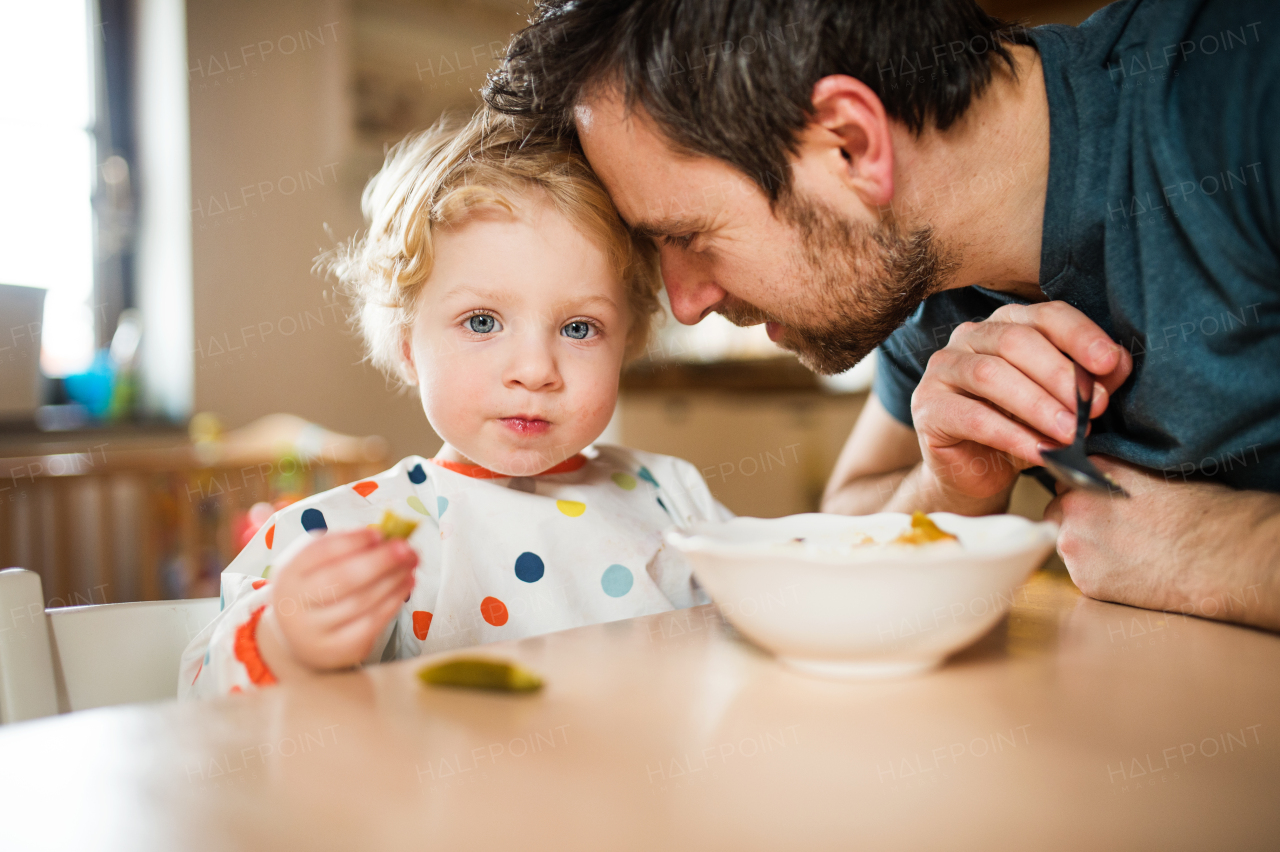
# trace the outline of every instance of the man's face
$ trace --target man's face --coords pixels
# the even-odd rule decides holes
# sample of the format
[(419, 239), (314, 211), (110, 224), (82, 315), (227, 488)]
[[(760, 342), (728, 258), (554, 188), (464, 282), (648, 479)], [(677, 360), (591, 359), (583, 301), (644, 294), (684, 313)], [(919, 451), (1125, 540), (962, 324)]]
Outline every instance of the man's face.
[(576, 125), (584, 151), (626, 221), (633, 229), (654, 237), (661, 251), (661, 269), (673, 312), (681, 323), (695, 324), (714, 310), (739, 326), (766, 323), (770, 338), (816, 372), (834, 375), (856, 364), (905, 320), (924, 297), (937, 290), (951, 266), (926, 229), (903, 235), (895, 222), (862, 205), (838, 212), (797, 178), (791, 193), (772, 210), (762, 190), (747, 177), (717, 158), (676, 154), (641, 107), (627, 113), (618, 97), (604, 93), (577, 108)]

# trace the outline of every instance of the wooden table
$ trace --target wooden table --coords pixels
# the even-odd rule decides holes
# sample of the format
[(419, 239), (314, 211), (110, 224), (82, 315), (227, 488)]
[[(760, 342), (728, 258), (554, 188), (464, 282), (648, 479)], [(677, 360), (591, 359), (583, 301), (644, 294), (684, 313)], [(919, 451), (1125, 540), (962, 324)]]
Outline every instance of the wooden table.
[(794, 674), (731, 634), (711, 607), (584, 628), (485, 649), (519, 659), (545, 675), (548, 687), (537, 697), (494, 695), (420, 686), (414, 676), (419, 660), (307, 681), (214, 702), (109, 709), (11, 727), (0, 732), (0, 847), (6, 849), (281, 850), (550, 849), (564, 850), (913, 849), (1280, 849), (1280, 637), (1249, 629), (1084, 600), (1062, 573), (1045, 571), (1024, 587), (1010, 616), (978, 644), (929, 676), (893, 682), (831, 683)]

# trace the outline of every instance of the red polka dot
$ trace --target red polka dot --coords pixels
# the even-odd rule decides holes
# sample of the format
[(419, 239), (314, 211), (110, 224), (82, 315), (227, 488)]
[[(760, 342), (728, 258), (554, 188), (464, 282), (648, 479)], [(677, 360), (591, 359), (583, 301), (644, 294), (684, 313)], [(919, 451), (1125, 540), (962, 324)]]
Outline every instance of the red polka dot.
[(377, 490), (379, 486), (376, 482), (368, 481), (357, 483), (352, 486), (355, 491), (363, 497), (367, 497), (372, 493)]
[(427, 637), (433, 617), (433, 613), (424, 611), (414, 611), (412, 614), (413, 632), (417, 639), (423, 640)]
[(508, 620), (508, 610), (504, 603), (495, 597), (490, 596), (483, 599), (481, 606), (481, 612), (485, 621), (491, 625), (496, 626), (502, 626), (506, 624)]
[(251, 585), (253, 590), (257, 590), (261, 588), (266, 585), (268, 581), (265, 579), (260, 579), (252, 581)]
[(273, 547), (274, 535), (276, 527), (273, 523), (267, 531), (265, 535), (265, 540), (266, 546), (270, 549)]

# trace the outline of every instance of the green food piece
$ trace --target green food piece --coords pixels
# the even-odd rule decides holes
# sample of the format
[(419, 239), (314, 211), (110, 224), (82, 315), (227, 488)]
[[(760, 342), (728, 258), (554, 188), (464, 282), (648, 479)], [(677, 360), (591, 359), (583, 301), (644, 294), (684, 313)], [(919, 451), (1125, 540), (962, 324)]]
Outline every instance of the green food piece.
[(403, 519), (391, 511), (386, 509), (377, 527), (386, 539), (407, 539), (417, 527), (417, 522)]
[(453, 686), (511, 692), (532, 692), (540, 689), (544, 683), (539, 676), (515, 664), (497, 660), (474, 657), (461, 657), (425, 667), (417, 672), (420, 679), (427, 684)]

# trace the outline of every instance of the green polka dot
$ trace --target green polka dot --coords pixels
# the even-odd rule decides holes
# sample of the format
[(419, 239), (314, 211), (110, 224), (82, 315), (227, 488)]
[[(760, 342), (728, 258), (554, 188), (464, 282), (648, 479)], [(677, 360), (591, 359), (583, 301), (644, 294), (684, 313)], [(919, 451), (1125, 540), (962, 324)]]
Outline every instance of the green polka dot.
[(261, 577), (264, 578), (268, 578), (272, 567), (271, 565), (267, 565), (263, 570)]
[(614, 483), (625, 490), (633, 490), (637, 484), (636, 478), (627, 473), (619, 472), (614, 472), (611, 477)]
[(422, 501), (416, 496), (410, 496), (406, 501), (409, 506), (420, 514), (430, 517), (429, 513)]

